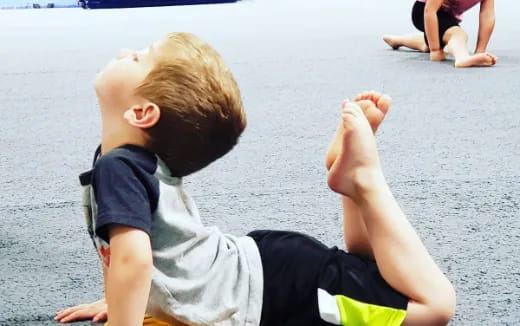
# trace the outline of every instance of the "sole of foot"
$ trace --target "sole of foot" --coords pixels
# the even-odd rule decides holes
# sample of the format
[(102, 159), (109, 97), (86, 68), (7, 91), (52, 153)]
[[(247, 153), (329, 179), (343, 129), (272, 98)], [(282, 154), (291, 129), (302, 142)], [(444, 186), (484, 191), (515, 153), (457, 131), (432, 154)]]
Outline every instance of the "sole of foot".
[(344, 131), (341, 135), (339, 152), (330, 169), (328, 175), (328, 185), (334, 191), (343, 195), (348, 196), (355, 200), (367, 189), (371, 188), (378, 181), (383, 180), (380, 168), (375, 139), (372, 128), (360, 106), (356, 103), (349, 102), (343, 104), (343, 109), (342, 120)]

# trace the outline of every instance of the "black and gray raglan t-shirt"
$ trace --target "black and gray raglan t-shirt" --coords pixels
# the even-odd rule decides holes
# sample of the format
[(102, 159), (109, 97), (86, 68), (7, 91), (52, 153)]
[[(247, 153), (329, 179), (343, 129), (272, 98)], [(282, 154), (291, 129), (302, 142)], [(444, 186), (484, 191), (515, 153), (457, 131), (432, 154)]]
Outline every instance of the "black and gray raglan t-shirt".
[(185, 192), (180, 178), (172, 177), (164, 163), (155, 155), (138, 146), (126, 145), (115, 149), (102, 156), (97, 155), (93, 169), (81, 175), (80, 180), (85, 189), (84, 196), (85, 210), (89, 232), (104, 264), (110, 265), (110, 253), (108, 229), (112, 223), (138, 228), (150, 235), (153, 255), (153, 275), (147, 313), (166, 321), (173, 317), (192, 325), (211, 325), (228, 326), (259, 325), (262, 302), (263, 278), (260, 255), (254, 240), (248, 237), (236, 237), (224, 234), (214, 227), (204, 227), (200, 220), (198, 211), (193, 201)]

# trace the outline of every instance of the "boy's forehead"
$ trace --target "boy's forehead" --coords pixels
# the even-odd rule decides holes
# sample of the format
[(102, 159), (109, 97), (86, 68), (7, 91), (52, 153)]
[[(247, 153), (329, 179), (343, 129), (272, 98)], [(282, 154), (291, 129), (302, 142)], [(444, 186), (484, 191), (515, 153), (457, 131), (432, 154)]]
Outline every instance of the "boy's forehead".
[(168, 45), (168, 40), (169, 39), (165, 38), (156, 41), (149, 45), (148, 49), (151, 55), (152, 54), (159, 55), (164, 53), (164, 52), (168, 51), (169, 46)]
[(160, 45), (160, 41), (157, 41), (152, 43), (148, 46), (148, 50), (150, 54), (153, 54), (157, 52), (160, 48), (159, 43)]
[(146, 49), (148, 53), (148, 57), (152, 59), (153, 60), (157, 60), (164, 56), (167, 52), (164, 41), (163, 40), (159, 40), (150, 44)]
[(151, 52), (156, 51), (163, 47), (166, 43), (167, 40), (165, 39), (159, 39), (149, 45), (149, 49)]
[(173, 58), (180, 56), (182, 56), (183, 51), (179, 47), (179, 43), (167, 37), (164, 38), (153, 43), (149, 46), (149, 50), (150, 56), (156, 60), (169, 62)]

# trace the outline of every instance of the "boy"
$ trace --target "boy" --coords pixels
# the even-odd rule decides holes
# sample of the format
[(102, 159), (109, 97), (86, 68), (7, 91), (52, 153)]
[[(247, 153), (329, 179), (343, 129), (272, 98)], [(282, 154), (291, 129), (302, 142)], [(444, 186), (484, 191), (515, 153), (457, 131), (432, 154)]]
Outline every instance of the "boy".
[(354, 103), (344, 102), (342, 120), (327, 156), (328, 182), (331, 189), (341, 194), (344, 205), (345, 241), (350, 253), (327, 247), (307, 236), (293, 232), (255, 231), (244, 237), (225, 236), (218, 229), (202, 227), (195, 204), (183, 190), (181, 178), (204, 167), (228, 152), (236, 143), (246, 123), (238, 86), (218, 54), (194, 35), (175, 33), (139, 52), (125, 51), (97, 77), (95, 85), (102, 116), (102, 153), (97, 152), (93, 169), (79, 177), (87, 190), (85, 200), (89, 230), (103, 262), (106, 300), (70, 308), (57, 314), (56, 321), (68, 322), (80, 319), (108, 320), (111, 326), (154, 325), (263, 325), (267, 326), (324, 325), (445, 325), (453, 315), (455, 298), (453, 288), (432, 260), (395, 201), (382, 175), (373, 134), (383, 119), (390, 105), (390, 98), (375, 92), (359, 94)]

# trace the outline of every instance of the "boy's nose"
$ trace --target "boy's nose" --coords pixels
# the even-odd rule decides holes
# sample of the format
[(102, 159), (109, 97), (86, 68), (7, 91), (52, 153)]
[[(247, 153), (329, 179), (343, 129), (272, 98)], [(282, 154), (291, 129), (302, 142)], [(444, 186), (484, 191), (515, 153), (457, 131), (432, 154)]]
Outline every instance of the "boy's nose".
[(117, 57), (117, 59), (121, 59), (130, 55), (133, 51), (130, 49), (121, 49)]

